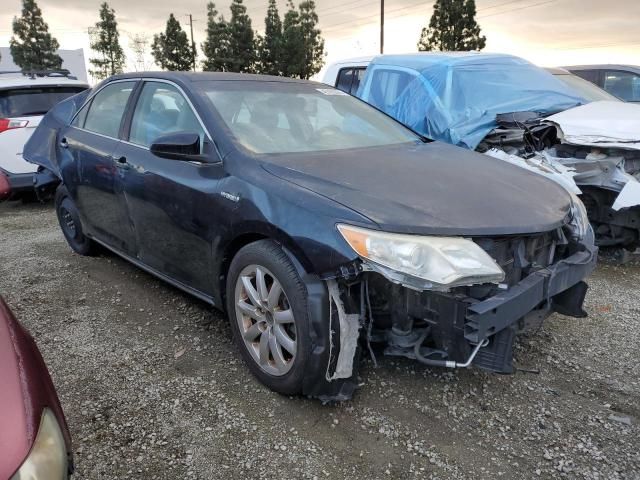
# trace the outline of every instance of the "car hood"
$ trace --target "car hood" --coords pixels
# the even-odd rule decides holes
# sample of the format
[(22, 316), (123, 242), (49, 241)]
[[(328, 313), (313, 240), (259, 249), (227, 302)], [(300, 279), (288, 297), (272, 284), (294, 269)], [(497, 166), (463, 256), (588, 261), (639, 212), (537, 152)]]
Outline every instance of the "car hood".
[(431, 142), (424, 144), (406, 144), (360, 149), (297, 154), (268, 155), (263, 158), (263, 168), (275, 175), (338, 202), (367, 217), (384, 230), (401, 233), (472, 236), (521, 234), (548, 231), (563, 225), (570, 210), (570, 197), (564, 188), (537, 174), (488, 156), (439, 142)]
[(640, 105), (629, 103), (613, 101), (599, 101), (576, 107), (548, 117), (546, 120), (559, 128), (563, 142), (576, 145), (619, 148), (640, 150)]

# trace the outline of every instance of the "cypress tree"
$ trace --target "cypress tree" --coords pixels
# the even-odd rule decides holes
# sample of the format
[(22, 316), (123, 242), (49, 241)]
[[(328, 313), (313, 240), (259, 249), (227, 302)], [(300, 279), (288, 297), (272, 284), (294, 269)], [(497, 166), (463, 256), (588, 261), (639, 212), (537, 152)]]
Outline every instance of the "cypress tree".
[(207, 6), (207, 20), (206, 39), (201, 45), (205, 59), (202, 64), (203, 70), (210, 71), (230, 71), (233, 67), (231, 60), (232, 56), (230, 44), (230, 38), (228, 25), (223, 16), (219, 16), (214, 3), (210, 2)]
[(436, 0), (433, 13), (428, 28), (423, 28), (420, 39), (417, 45), (419, 51), (461, 51), (482, 50), (486, 44), (486, 37), (480, 34), (481, 30), (475, 19), (476, 13), (475, 0)]
[(291, 0), (288, 1), (288, 9), (284, 16), (282, 41), (283, 46), (280, 70), (284, 76), (300, 78), (305, 58), (302, 34), (300, 27), (300, 14)]
[(96, 30), (96, 35), (90, 46), (95, 51), (101, 55), (97, 58), (92, 58), (88, 61), (95, 67), (95, 70), (90, 70), (91, 75), (100, 80), (123, 71), (125, 56), (122, 48), (119, 42), (119, 33), (117, 29), (117, 23), (114, 9), (110, 8), (105, 1), (101, 6), (100, 11), (100, 21), (95, 24)]
[(10, 50), (14, 61), (22, 70), (37, 70), (60, 69), (62, 65), (62, 59), (56, 52), (59, 47), (59, 42), (48, 32), (48, 25), (43, 21), (42, 13), (35, 0), (23, 0), (22, 16), (13, 20), (13, 35), (10, 41)]
[(259, 50), (260, 72), (269, 75), (281, 75), (283, 41), (282, 22), (279, 15), (276, 0), (269, 0), (269, 4), (265, 21), (265, 35), (260, 41)]
[(319, 29), (317, 28), (318, 16), (315, 10), (315, 2), (312, 0), (306, 0), (299, 4), (300, 16), (300, 28), (303, 41), (304, 61), (300, 73), (300, 78), (307, 79), (321, 70), (324, 61), (324, 40)]
[(230, 6), (231, 16), (228, 26), (231, 60), (231, 71), (236, 72), (253, 72), (255, 67), (256, 57), (256, 48), (253, 29), (250, 17), (248, 16), (246, 7), (241, 0), (233, 0)]
[(180, 24), (173, 14), (170, 15), (166, 25), (166, 29), (164, 33), (154, 35), (154, 39), (152, 45), (152, 54), (156, 63), (163, 69), (171, 71), (187, 71), (191, 69), (193, 65), (193, 54), (192, 47), (188, 39), (186, 32), (183, 31)]

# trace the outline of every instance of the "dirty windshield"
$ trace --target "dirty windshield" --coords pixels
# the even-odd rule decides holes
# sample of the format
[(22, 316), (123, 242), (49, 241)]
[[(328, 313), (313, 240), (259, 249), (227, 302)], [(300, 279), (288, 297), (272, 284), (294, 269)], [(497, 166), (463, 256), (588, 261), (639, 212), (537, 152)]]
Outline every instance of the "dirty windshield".
[(370, 147), (419, 141), (419, 137), (395, 121), (362, 102), (338, 90), (318, 85), (309, 86), (290, 83), (238, 82), (234, 86), (219, 85), (223, 82), (203, 83), (202, 88), (239, 143), (255, 153), (266, 154), (294, 152), (308, 152)]

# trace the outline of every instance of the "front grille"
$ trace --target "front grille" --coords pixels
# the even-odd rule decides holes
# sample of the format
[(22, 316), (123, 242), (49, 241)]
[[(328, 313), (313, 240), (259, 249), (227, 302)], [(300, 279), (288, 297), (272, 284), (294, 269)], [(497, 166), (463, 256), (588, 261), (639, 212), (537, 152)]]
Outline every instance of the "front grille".
[(555, 231), (550, 233), (522, 236), (483, 238), (475, 238), (474, 241), (492, 257), (505, 272), (505, 283), (511, 287), (534, 271), (551, 265), (556, 257), (556, 248), (557, 244)]

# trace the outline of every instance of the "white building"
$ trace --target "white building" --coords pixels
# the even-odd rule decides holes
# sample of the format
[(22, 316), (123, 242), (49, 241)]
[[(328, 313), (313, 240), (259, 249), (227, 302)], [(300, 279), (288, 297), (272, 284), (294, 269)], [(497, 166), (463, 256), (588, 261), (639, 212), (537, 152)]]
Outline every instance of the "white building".
[[(63, 60), (62, 68), (70, 71), (72, 75), (76, 76), (78, 79), (88, 83), (88, 79), (85, 59), (83, 49), (76, 49), (74, 50), (58, 50), (57, 53)], [(9, 47), (0, 47), (0, 71), (11, 71), (20, 70), (20, 68), (13, 62)]]

